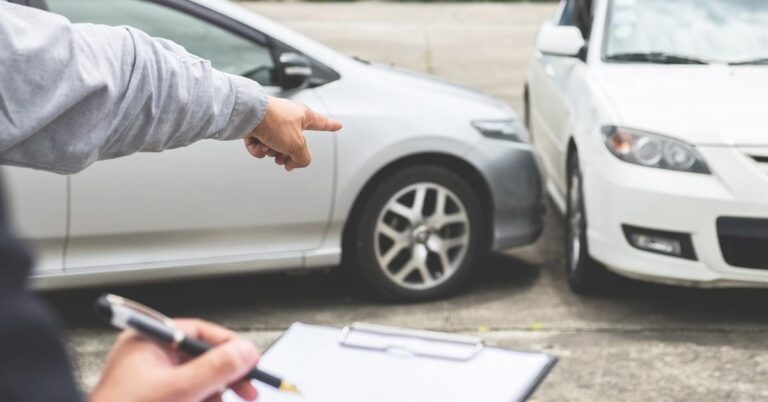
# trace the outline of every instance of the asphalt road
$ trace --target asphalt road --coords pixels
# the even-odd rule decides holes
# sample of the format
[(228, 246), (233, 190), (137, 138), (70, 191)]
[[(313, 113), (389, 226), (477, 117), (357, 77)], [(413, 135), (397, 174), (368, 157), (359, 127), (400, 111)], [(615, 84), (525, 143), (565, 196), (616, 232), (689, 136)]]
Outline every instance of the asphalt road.
[[(622, 281), (607, 295), (589, 298), (573, 295), (565, 285), (561, 217), (550, 208), (545, 233), (534, 246), (487, 258), (477, 266), (477, 275), (462, 294), (448, 300), (406, 305), (386, 305), (375, 302), (335, 276), (324, 274), (252, 276), (110, 289), (141, 300), (175, 316), (196, 316), (226, 324), (265, 348), (293, 321), (341, 326), (358, 321), (481, 335), (491, 345), (549, 352), (561, 358), (557, 366), (532, 399), (538, 401), (755, 401), (768, 399), (768, 332), (765, 290), (703, 290), (678, 288)], [(251, 8), (348, 53), (433, 73), (500, 97), (519, 108), (523, 76), (536, 26), (551, 14), (553, 5), (503, 4), (434, 4), (430, 5), (363, 3), (341, 4), (258, 3)], [(87, 388), (94, 384), (114, 334), (93, 320), (89, 304), (102, 289), (50, 293), (47, 297), (65, 319), (81, 383)]]

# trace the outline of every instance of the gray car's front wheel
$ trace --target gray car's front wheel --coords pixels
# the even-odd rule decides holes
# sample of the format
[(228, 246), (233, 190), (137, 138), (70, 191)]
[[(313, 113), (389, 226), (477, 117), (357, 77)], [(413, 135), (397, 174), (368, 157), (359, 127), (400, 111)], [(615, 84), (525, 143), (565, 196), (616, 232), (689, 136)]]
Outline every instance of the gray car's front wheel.
[(353, 267), (372, 288), (387, 299), (409, 301), (424, 300), (444, 296), (458, 289), (468, 278), (478, 252), (482, 228), (480, 204), (471, 187), (458, 175), (447, 169), (437, 166), (412, 166), (398, 171), (382, 181), (367, 198), (352, 233), (353, 257)]

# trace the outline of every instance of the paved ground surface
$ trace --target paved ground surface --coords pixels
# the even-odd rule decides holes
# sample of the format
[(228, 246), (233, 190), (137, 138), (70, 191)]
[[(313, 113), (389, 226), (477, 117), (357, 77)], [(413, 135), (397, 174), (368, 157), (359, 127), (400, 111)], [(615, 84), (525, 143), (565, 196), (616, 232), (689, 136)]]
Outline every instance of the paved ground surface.
[(452, 81), (459, 82), (505, 100), (520, 111), (525, 72), (533, 47), (535, 32), (542, 22), (553, 15), (556, 5), (551, 3), (539, 4), (399, 4), (364, 2), (341, 4), (285, 3), (251, 3), (250, 8), (335, 48), (348, 55), (388, 63), (437, 75)]
[[(449, 300), (410, 305), (382, 305), (357, 292), (330, 274), (256, 276), (115, 289), (126, 296), (138, 298), (176, 316), (199, 316), (231, 326), (265, 348), (293, 321), (335, 325), (361, 321), (481, 335), (492, 345), (550, 352), (561, 358), (554, 371), (532, 399), (539, 401), (753, 401), (768, 399), (768, 331), (766, 306), (767, 290), (725, 290), (707, 291), (657, 286), (626, 281), (618, 284), (610, 294), (597, 298), (578, 297), (567, 291), (563, 271), (562, 226), (559, 215), (550, 211), (547, 229), (536, 246), (488, 259), (477, 265), (478, 275), (465, 292)], [(537, 23), (551, 14), (552, 5), (423, 5), (367, 3), (357, 4), (269, 4), (253, 4), (253, 9), (326, 42), (347, 53), (430, 72), (487, 91), (518, 106), (524, 68)], [(93, 385), (114, 334), (102, 328), (86, 313), (98, 290), (60, 292), (48, 296), (67, 322), (82, 384)]]

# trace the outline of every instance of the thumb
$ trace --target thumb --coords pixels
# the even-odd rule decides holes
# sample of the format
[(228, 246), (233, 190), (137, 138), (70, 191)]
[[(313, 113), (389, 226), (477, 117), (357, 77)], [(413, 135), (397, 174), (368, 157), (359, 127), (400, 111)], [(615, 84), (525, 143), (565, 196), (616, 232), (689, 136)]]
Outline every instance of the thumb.
[(259, 356), (257, 349), (252, 343), (241, 339), (235, 339), (220, 345), (200, 356), (179, 367), (175, 373), (175, 378), (171, 381), (187, 395), (189, 400), (203, 400), (209, 396), (219, 392), (224, 389), (230, 384), (240, 379), (256, 366)]

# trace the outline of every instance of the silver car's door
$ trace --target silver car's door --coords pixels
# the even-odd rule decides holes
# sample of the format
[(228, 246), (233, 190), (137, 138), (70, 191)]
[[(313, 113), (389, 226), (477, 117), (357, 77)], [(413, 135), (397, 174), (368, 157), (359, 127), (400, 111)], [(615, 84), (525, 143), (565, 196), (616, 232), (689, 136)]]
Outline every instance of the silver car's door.
[[(71, 228), (65, 269), (118, 269), (131, 266), (185, 265), (192, 261), (214, 261), (218, 258), (280, 258), (319, 246), (329, 217), (333, 187), (334, 141), (333, 135), (310, 133), (307, 138), (313, 154), (313, 164), (308, 168), (287, 173), (271, 161), (255, 159), (247, 153), (241, 141), (224, 142), (205, 140), (186, 148), (155, 154), (146, 153), (97, 163), (72, 178)], [(73, 20), (136, 26), (153, 36), (171, 39), (204, 58), (210, 59), (215, 67), (231, 73), (251, 72), (250, 76), (266, 86), (274, 86), (275, 59), (269, 39), (255, 31), (249, 37), (221, 22), (221, 18), (197, 6), (183, 12), (154, 3), (137, 0), (113, 0), (101, 2), (66, 0), (48, 0), (51, 10), (63, 14)], [(322, 112), (323, 108), (312, 88), (293, 92), (290, 97)]]
[[(562, 194), (565, 190), (565, 167), (568, 141), (572, 133), (573, 109), (566, 95), (574, 76), (574, 71), (585, 63), (579, 58), (543, 54), (537, 51), (531, 72), (530, 85), (531, 122), (535, 145), (541, 154), (549, 176)], [(574, 25), (588, 33), (591, 22), (590, 0), (564, 0), (555, 22), (547, 22), (563, 25)]]
[(61, 175), (30, 169), (11, 167), (3, 167), (2, 172), (5, 186), (4, 191), (9, 204), (9, 209), (12, 219), (13, 227), (32, 249), (35, 260), (35, 274), (49, 274), (61, 271), (63, 264), (63, 258), (67, 221), (67, 209), (68, 177)]

